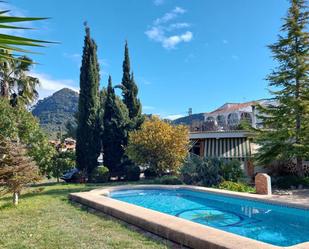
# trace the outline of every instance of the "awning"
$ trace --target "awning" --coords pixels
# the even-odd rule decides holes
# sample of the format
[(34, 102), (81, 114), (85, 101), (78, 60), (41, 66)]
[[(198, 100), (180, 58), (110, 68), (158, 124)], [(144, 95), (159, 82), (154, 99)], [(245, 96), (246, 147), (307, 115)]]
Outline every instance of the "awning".
[(190, 140), (188, 146), (188, 151), (190, 151), (199, 141), (199, 139), (192, 139), (194, 140)]
[(205, 157), (229, 158), (246, 158), (251, 157), (251, 148), (250, 141), (246, 138), (223, 138), (219, 139), (213, 138), (209, 138), (211, 139), (205, 139), (205, 149), (204, 153)]

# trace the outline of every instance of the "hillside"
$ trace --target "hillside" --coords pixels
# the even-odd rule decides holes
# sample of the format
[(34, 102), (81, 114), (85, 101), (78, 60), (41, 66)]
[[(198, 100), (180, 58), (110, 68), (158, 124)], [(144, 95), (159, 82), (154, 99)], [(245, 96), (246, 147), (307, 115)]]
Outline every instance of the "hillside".
[(53, 94), (53, 95), (38, 101), (38, 102), (34, 107), (32, 111), (33, 115), (37, 117), (39, 120), (42, 128), (49, 134), (51, 138), (55, 138), (57, 133), (61, 127), (63, 132), (65, 132), (65, 126), (68, 121), (74, 121), (74, 116), (77, 111), (78, 105), (78, 100), (79, 94), (72, 90), (67, 88), (63, 88)]
[(191, 116), (187, 116), (176, 119), (172, 121), (172, 123), (177, 125), (181, 124), (185, 125), (189, 125), (193, 122), (191, 121), (203, 121), (204, 119), (204, 113), (200, 113), (196, 114), (192, 114)]

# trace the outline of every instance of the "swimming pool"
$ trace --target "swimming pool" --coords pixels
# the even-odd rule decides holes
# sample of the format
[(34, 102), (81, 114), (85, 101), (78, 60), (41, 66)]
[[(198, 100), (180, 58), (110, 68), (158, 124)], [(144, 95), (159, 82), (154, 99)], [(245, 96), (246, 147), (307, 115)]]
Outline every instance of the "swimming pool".
[(148, 188), (146, 189), (123, 189), (111, 191), (108, 195), (114, 199), (164, 213), (201, 224), (249, 238), (278, 246), (290, 246), (309, 241), (309, 210), (287, 207), (222, 195), (185, 189), (162, 189)]

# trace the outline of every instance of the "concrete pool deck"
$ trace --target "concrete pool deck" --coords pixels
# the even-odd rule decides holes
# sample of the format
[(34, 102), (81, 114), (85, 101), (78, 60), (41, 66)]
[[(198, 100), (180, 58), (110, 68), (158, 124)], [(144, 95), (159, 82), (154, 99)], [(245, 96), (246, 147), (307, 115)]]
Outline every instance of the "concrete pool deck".
[(277, 193), (273, 194), (270, 198), (274, 200), (278, 200), (282, 201), (286, 203), (298, 204), (307, 207), (305, 206), (309, 206), (309, 189), (296, 189), (298, 190), (294, 190), (284, 191), (286, 192), (285, 194), (281, 194)]
[(201, 192), (214, 193), (222, 195), (275, 204), (305, 209), (309, 211), (309, 199), (305, 203), (298, 201), (285, 201), (275, 196), (262, 196), (254, 194), (242, 193), (201, 187), (181, 185), (172, 186), (160, 185), (130, 185), (126, 186), (109, 187), (88, 192), (73, 193), (69, 195), (70, 200), (77, 202), (117, 218), (172, 241), (191, 248), (204, 249), (275, 249), (283, 248), (296, 249), (309, 249), (309, 242), (304, 243), (288, 247), (282, 247), (276, 246), (234, 234), (196, 223), (135, 205), (116, 200), (109, 197), (110, 192), (117, 190), (130, 189), (187, 189)]

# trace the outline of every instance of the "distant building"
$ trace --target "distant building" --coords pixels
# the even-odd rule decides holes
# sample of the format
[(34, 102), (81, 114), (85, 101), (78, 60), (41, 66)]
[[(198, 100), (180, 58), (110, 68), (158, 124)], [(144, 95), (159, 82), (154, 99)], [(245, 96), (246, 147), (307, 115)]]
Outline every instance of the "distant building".
[(192, 132), (197, 131), (222, 131), (237, 130), (242, 121), (245, 121), (250, 124), (254, 127), (262, 127), (261, 120), (257, 119), (258, 112), (256, 108), (257, 105), (276, 105), (276, 102), (271, 100), (259, 100), (257, 101), (253, 101), (242, 103), (227, 103), (217, 109), (213, 111), (208, 113), (204, 113), (204, 117), (202, 121), (201, 119), (196, 120), (192, 117), (190, 124), (190, 129)]
[(67, 138), (62, 142), (59, 140), (53, 140), (49, 141), (59, 152), (74, 151), (75, 151), (76, 147), (76, 140), (75, 140), (71, 138)]
[(251, 161), (252, 155), (258, 150), (258, 145), (253, 143), (248, 131), (239, 130), (239, 126), (243, 120), (255, 127), (262, 127), (261, 121), (257, 117), (256, 105), (275, 105), (275, 101), (265, 100), (260, 100), (258, 101), (252, 101), (244, 103), (227, 103), (212, 112), (204, 113), (204, 119), (195, 121), (193, 119), (190, 125), (190, 130), (191, 152), (202, 157), (211, 158), (218, 158), (228, 160), (236, 159), (242, 162), (242, 166), (246, 174), (251, 177), (254, 175), (254, 168)]

